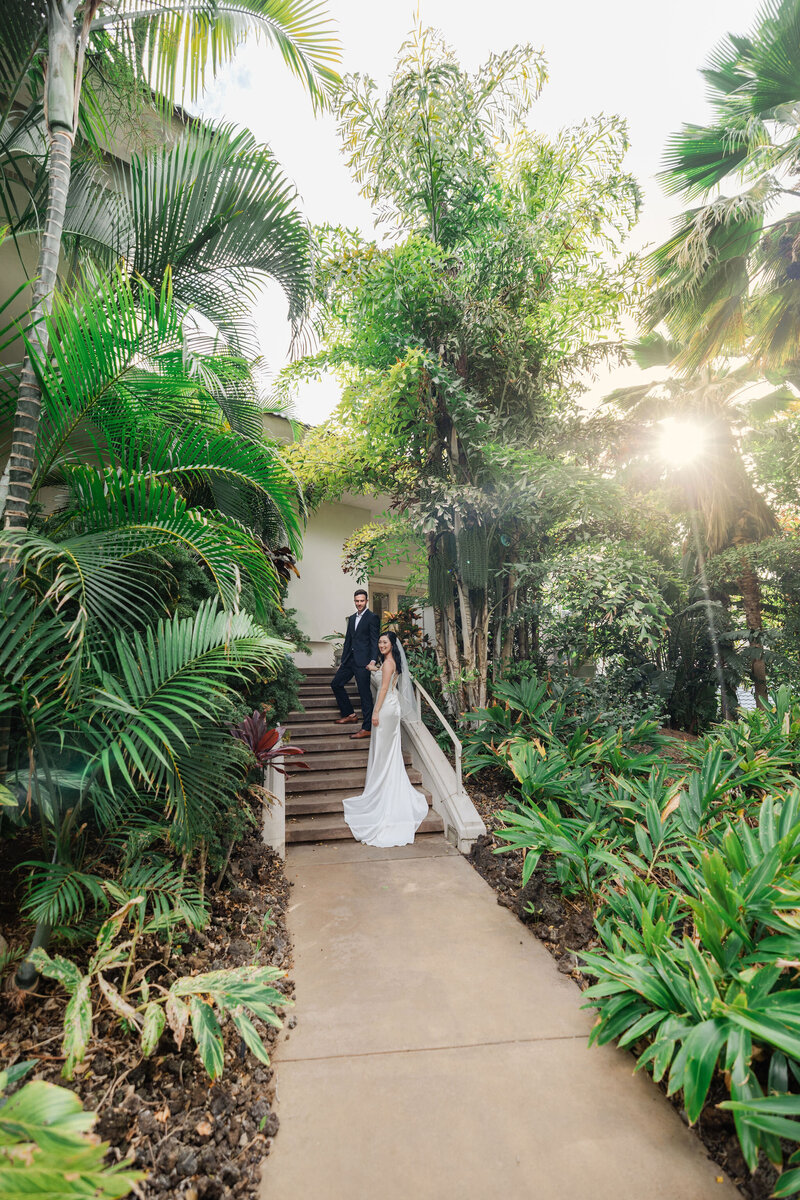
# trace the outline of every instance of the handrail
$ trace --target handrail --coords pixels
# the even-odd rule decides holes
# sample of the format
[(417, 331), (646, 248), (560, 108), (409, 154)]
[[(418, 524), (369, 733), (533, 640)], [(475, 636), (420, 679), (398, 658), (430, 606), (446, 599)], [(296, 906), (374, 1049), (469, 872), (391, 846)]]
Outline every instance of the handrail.
[(462, 755), (462, 745), (451, 726), (434, 701), (417, 679), (412, 676), (411, 681), (416, 691), (417, 713), (418, 720), (422, 721), (422, 697), (424, 697), (444, 728), (453, 743), (455, 759), (455, 770), (459, 792), (463, 792), (462, 769), (461, 761)]

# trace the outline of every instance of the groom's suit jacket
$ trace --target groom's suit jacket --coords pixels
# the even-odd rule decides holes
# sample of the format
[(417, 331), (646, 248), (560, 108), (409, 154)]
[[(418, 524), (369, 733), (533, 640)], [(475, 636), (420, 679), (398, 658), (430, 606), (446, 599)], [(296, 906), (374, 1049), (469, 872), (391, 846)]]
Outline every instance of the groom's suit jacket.
[(378, 640), (380, 633), (380, 619), (367, 608), (363, 613), (356, 629), (356, 613), (352, 614), (348, 620), (341, 661), (343, 667), (351, 663), (358, 667), (365, 667), (371, 661), (378, 661)]

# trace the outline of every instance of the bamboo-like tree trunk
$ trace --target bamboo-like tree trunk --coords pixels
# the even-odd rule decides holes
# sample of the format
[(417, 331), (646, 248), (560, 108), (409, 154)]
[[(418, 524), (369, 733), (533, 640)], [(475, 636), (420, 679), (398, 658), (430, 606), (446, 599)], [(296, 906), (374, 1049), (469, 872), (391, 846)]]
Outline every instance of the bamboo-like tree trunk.
[(459, 701), (457, 691), (461, 665), (458, 647), (458, 639), (455, 606), (452, 601), (443, 612), (443, 616), (445, 631), (445, 651), (447, 662), (447, 682), (448, 686), (447, 695), (448, 703), (451, 713), (455, 715), (459, 710), (458, 705)]
[[(70, 183), (72, 151), (76, 125), (76, 108), (80, 85), (82, 55), (88, 35), (88, 12), (81, 38), (80, 56), (74, 18), (80, 0), (50, 0), (48, 8), (48, 61), (46, 91), (46, 111), (50, 141), (48, 205), (33, 296), (30, 340), (39, 358), (47, 352), (49, 340), (45, 317), (50, 313), (58, 268), (67, 198)], [(41, 411), (41, 392), (30, 358), (26, 353), (22, 369), (8, 470), (8, 492), (4, 520), (6, 528), (25, 528), (28, 522), (36, 447)], [(92, 13), (97, 5), (86, 5)]]
[(488, 594), (484, 592), (480, 610), (476, 612), (474, 619), (474, 639), (476, 671), (478, 676), (473, 686), (473, 706), (484, 707), (487, 701), (487, 688), (489, 665), (489, 636), (491, 612), (488, 602)]
[(759, 652), (752, 660), (751, 671), (755, 692), (756, 702), (759, 707), (765, 707), (768, 700), (766, 677), (766, 665), (763, 657), (762, 636), (763, 617), (760, 585), (757, 577), (744, 556), (741, 557), (742, 571), (737, 581), (742, 597), (745, 615), (750, 633), (749, 638), (751, 650)]

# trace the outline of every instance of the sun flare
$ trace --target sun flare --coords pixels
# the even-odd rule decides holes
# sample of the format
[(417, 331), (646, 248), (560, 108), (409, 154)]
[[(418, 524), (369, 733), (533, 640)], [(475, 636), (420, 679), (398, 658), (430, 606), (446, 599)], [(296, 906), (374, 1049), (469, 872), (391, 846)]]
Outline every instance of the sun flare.
[(658, 456), (669, 466), (679, 469), (695, 462), (702, 456), (706, 448), (707, 440), (705, 429), (699, 423), (689, 420), (668, 418), (661, 422), (661, 429), (658, 441)]

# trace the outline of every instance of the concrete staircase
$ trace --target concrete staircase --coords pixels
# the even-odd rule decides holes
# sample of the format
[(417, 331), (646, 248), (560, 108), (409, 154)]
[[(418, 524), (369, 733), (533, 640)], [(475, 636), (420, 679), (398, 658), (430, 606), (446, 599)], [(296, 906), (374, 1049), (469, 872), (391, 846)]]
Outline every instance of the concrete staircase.
[[(303, 758), (291, 757), (286, 760), (286, 844), (292, 843), (352, 839), (352, 835), (343, 817), (343, 799), (361, 792), (364, 784), (369, 750), (368, 740), (352, 741), (349, 735), (360, 728), (360, 724), (335, 725), (339, 713), (330, 688), (333, 668), (307, 668), (299, 696), (304, 710), (292, 712), (287, 723), (293, 743), (305, 751)], [(431, 809), (416, 834), (442, 833), (443, 824), (438, 814)], [(432, 796), (421, 787), (421, 774), (410, 766), (410, 759), (406, 754), (405, 759), (409, 780), (426, 796), (430, 807)], [(353, 680), (347, 689), (355, 710), (359, 712), (359, 698)], [(299, 760), (308, 763), (308, 771), (297, 765)]]

